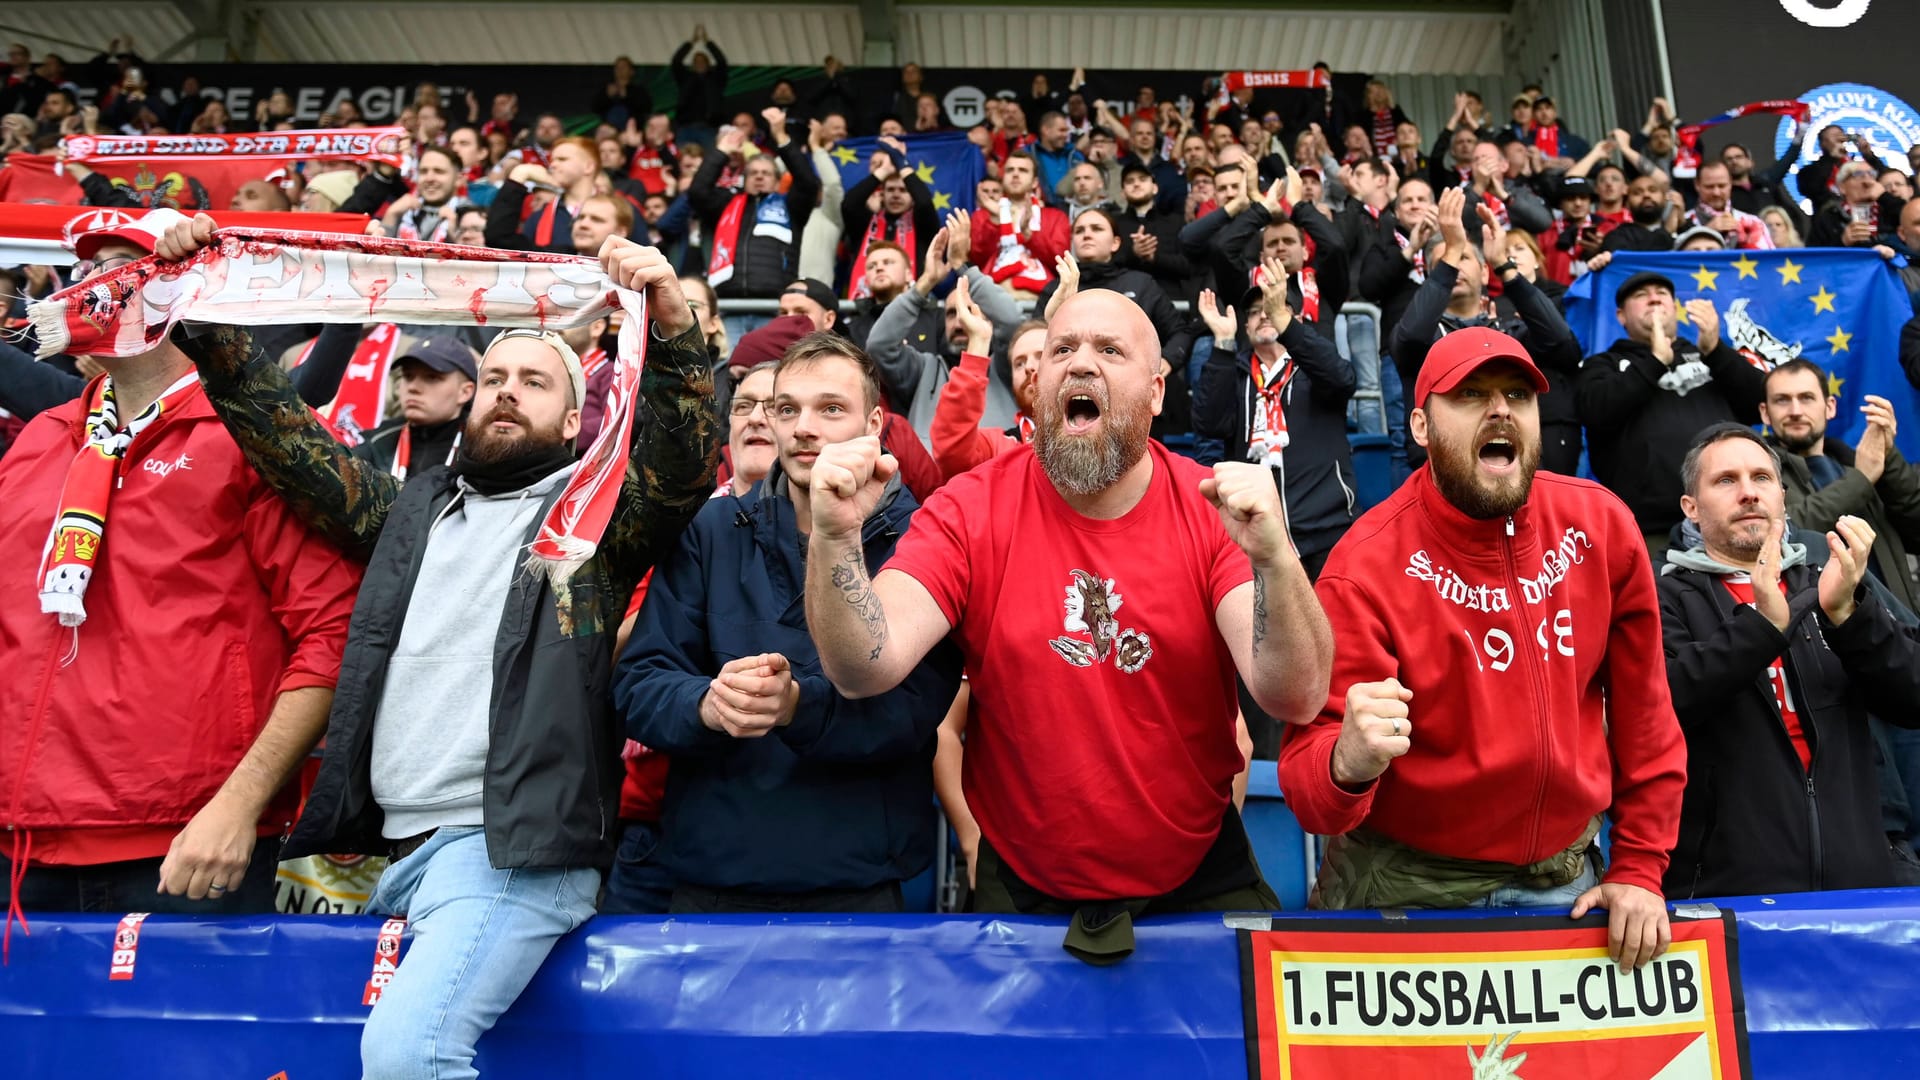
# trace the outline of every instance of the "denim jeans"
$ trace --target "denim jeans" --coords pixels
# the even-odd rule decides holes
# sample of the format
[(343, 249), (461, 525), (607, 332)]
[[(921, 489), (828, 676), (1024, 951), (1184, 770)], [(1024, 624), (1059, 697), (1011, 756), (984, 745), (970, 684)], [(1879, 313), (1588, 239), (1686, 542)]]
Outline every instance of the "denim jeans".
[(1563, 886), (1537, 889), (1518, 886), (1503, 886), (1479, 900), (1465, 906), (1472, 908), (1520, 908), (1533, 907), (1570, 908), (1584, 892), (1599, 884), (1599, 874), (1594, 859), (1589, 857), (1581, 874), (1573, 881)]
[(612, 870), (608, 877), (599, 913), (613, 915), (655, 915), (668, 913), (674, 886), (673, 878), (663, 865), (660, 848), (660, 825), (650, 822), (630, 822), (625, 826)]
[(1383, 357), (1378, 369), (1383, 399), (1383, 417), (1389, 441), (1392, 466), (1392, 486), (1396, 490), (1412, 472), (1408, 458), (1409, 433), (1408, 428), (1408, 408), (1405, 401), (1406, 389), (1397, 368), (1389, 358)]
[[(1187, 363), (1187, 380), (1193, 403), (1193, 411), (1197, 414), (1200, 404), (1198, 399), (1202, 370), (1210, 358), (1213, 347), (1213, 340), (1210, 334), (1202, 334), (1194, 341)], [(1210, 465), (1220, 462), (1225, 456), (1225, 441), (1219, 438), (1202, 435), (1195, 431), (1191, 457), (1202, 465)]]
[(367, 913), (408, 917), (411, 941), (394, 976), (367, 1020), (361, 1046), (364, 1077), (370, 1080), (460, 1080), (480, 1076), (473, 1064), (476, 1043), (523, 991), (560, 937), (582, 925), (593, 913), (600, 875), (594, 867), (498, 870), (490, 865), (481, 827), (440, 828), (422, 847), (388, 867), (369, 902)]
[(1382, 361), (1378, 325), (1372, 317), (1359, 315), (1340, 315), (1335, 322), (1336, 334), (1341, 353), (1352, 365), (1356, 379), (1356, 393), (1348, 408), (1348, 430), (1371, 435), (1388, 435), (1388, 429), (1382, 397)]

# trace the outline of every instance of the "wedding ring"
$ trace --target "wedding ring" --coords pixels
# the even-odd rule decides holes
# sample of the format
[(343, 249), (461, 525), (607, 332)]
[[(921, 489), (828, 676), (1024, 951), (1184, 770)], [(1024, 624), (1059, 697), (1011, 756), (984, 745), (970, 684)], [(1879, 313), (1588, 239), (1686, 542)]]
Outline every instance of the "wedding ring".
[(215, 884), (211, 884), (207, 887), (210, 893), (223, 893), (227, 890), (227, 886)]
[(1398, 720), (1394, 719), (1392, 722), (1392, 732), (1393, 736), (1398, 737), (1400, 734), (1400, 725)]

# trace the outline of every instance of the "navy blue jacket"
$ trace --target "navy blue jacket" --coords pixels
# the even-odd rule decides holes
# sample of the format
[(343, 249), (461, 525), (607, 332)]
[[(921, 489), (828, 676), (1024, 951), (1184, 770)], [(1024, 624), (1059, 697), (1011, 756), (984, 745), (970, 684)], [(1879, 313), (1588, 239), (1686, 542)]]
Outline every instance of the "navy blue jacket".
[[(657, 568), (615, 681), (615, 701), (631, 737), (673, 758), (662, 813), (664, 863), (678, 882), (719, 889), (782, 894), (824, 889), (861, 889), (912, 878), (930, 865), (935, 832), (932, 769), (937, 729), (958, 690), (961, 661), (950, 645), (941, 644), (894, 690), (870, 699), (844, 700), (823, 675), (804, 613), (805, 546), (778, 466), (746, 496), (713, 498), (683, 534), (676, 552)], [(704, 726), (698, 708), (711, 680), (728, 661), (765, 652), (785, 655), (802, 690), (793, 722), (758, 739), (737, 739)], [(919, 504), (897, 484), (867, 524), (863, 537), (869, 572), (878, 574)]]

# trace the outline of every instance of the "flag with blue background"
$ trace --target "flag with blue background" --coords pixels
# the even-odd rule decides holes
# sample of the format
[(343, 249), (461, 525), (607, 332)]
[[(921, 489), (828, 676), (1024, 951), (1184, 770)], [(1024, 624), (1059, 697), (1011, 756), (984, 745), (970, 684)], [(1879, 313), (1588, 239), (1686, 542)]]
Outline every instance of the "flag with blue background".
[[(1904, 375), (1898, 352), (1901, 329), (1914, 315), (1913, 304), (1894, 267), (1869, 248), (1806, 248), (1765, 251), (1618, 253), (1606, 268), (1578, 279), (1566, 294), (1567, 319), (1587, 356), (1595, 355), (1625, 335), (1616, 317), (1614, 290), (1629, 277), (1644, 270), (1662, 273), (1674, 282), (1678, 304), (1699, 298), (1712, 302), (1720, 315), (1724, 340), (1767, 369), (1796, 357), (1808, 359), (1829, 372), (1829, 389), (1840, 401), (1828, 433), (1853, 446), (1865, 431), (1859, 408), (1868, 394), (1888, 399), (1901, 421), (1895, 443), (1910, 461), (1920, 454), (1920, 395)], [(1691, 339), (1683, 307), (1679, 334)]]
[[(907, 164), (933, 193), (935, 209), (943, 219), (949, 210), (973, 211), (976, 185), (986, 176), (983, 155), (964, 132), (906, 135), (899, 140), (907, 147)], [(878, 137), (849, 138), (837, 144), (828, 152), (837, 166), (844, 190), (849, 190), (869, 175), (868, 161), (879, 146)]]

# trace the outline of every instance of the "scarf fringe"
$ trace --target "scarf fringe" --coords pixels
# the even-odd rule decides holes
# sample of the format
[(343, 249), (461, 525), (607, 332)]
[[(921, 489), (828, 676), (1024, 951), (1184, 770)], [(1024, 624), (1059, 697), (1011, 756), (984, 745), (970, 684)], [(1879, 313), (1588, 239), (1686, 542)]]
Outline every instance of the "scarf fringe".
[(552, 588), (557, 591), (566, 587), (574, 573), (589, 561), (597, 550), (597, 544), (581, 537), (554, 533), (549, 528), (543, 538), (548, 544), (561, 552), (561, 557), (555, 558), (530, 552), (522, 566), (524, 572), (544, 577)]
[(29, 304), (28, 320), (38, 344), (35, 357), (42, 359), (65, 352), (71, 340), (66, 324), (67, 310), (67, 300), (49, 300)]

